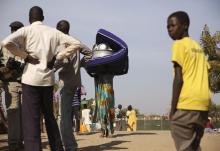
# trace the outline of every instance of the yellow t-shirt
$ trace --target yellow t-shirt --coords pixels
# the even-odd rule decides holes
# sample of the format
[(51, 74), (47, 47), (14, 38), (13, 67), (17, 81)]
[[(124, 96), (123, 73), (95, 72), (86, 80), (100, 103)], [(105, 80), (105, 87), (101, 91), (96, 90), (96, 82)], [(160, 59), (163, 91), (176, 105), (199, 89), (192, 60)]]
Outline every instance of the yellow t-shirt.
[(208, 110), (211, 98), (211, 93), (209, 89), (208, 74), (209, 65), (204, 54), (204, 53), (199, 45), (199, 44), (189, 37), (186, 37), (180, 40), (176, 40), (173, 45), (172, 52), (172, 62), (175, 62), (179, 64), (182, 68), (183, 80), (183, 84), (179, 98), (177, 106), (177, 109), (193, 110), (197, 110), (206, 111)]

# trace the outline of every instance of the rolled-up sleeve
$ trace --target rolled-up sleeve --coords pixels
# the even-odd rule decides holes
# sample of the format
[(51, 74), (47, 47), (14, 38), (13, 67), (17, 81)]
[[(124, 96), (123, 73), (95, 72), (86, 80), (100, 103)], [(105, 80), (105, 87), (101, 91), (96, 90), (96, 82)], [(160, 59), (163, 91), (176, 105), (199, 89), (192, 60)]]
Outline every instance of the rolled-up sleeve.
[(77, 39), (70, 36), (59, 31), (57, 32), (58, 36), (57, 35), (59, 42), (60, 45), (64, 44), (67, 45), (74, 45), (81, 44), (81, 42)]
[(92, 58), (92, 54), (93, 56), (91, 49), (89, 49), (86, 45), (82, 44), (81, 47), (81, 49), (80, 54), (81, 52), (84, 56), (85, 61), (87, 61)]
[(89, 48), (87, 47), (78, 40), (72, 37), (67, 35), (60, 32), (58, 32), (59, 36), (58, 35), (60, 43), (61, 44), (63, 44), (67, 46), (64, 50), (58, 52), (57, 56), (56, 57), (57, 60), (60, 60), (68, 57), (72, 55), (78, 51), (79, 50), (83, 50), (81, 49), (86, 50), (84, 49), (88, 50), (87, 49), (89, 50)]
[(15, 32), (11, 34), (7, 37), (1, 42), (2, 46), (6, 47), (10, 52), (16, 56), (18, 56), (24, 59), (25, 57), (26, 59), (27, 53), (23, 50), (19, 48), (23, 48), (25, 39), (25, 32), (24, 28), (22, 28), (20, 29)]
[(81, 53), (85, 56), (80, 60), (80, 65), (81, 67), (85, 67), (86, 66), (86, 62), (87, 62), (91, 59), (93, 54), (92, 55), (92, 51), (85, 45), (82, 45), (82, 47), (80, 53)]
[(80, 48), (80, 44), (73, 44), (69, 46), (63, 50), (59, 52), (58, 53), (56, 57), (57, 60), (61, 60), (65, 58), (67, 58), (77, 52), (77, 50), (81, 49)]

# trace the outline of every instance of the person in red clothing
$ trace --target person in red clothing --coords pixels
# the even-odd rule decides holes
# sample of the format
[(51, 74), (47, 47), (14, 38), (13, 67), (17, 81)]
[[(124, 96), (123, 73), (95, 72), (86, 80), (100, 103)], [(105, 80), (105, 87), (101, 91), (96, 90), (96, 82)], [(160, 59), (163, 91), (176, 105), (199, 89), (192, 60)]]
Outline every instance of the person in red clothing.
[(210, 119), (208, 119), (208, 121), (206, 125), (206, 128), (209, 128), (213, 129), (214, 127)]
[(208, 119), (205, 129), (205, 132), (209, 133), (213, 133), (214, 131), (214, 127), (210, 119)]

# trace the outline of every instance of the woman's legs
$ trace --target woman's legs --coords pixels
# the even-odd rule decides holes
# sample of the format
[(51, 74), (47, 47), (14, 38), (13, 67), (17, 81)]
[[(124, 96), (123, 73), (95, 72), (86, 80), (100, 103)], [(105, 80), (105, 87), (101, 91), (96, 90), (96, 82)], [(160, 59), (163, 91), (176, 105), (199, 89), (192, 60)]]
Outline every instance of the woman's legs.
[(114, 129), (113, 125), (114, 121), (114, 99), (113, 80), (113, 76), (109, 75), (103, 75), (96, 78), (95, 79), (95, 86), (96, 98), (96, 102), (98, 109), (98, 115), (100, 119), (101, 123), (102, 136), (108, 137), (110, 132), (112, 134), (114, 133)]

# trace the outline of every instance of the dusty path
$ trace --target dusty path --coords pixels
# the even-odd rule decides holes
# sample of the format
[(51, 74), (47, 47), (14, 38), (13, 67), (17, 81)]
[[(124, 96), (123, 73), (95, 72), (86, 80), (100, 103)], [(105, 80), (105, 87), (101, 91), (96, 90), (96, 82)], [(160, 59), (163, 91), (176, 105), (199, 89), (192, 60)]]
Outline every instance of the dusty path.
[[(114, 150), (121, 151), (175, 151), (173, 141), (170, 135), (169, 131), (138, 131), (134, 133), (122, 132), (116, 132), (114, 137), (112, 138), (101, 138), (99, 137), (100, 133), (87, 134), (81, 135), (77, 135), (76, 137), (79, 145), (80, 151), (116, 151)], [(202, 149), (202, 151), (219, 151), (220, 145), (219, 141), (220, 139), (220, 134), (205, 134), (201, 143)], [(8, 151), (7, 146), (7, 135), (0, 135), (0, 151)], [(43, 151), (49, 151), (48, 141), (45, 132), (43, 135), (42, 133), (43, 147)]]

